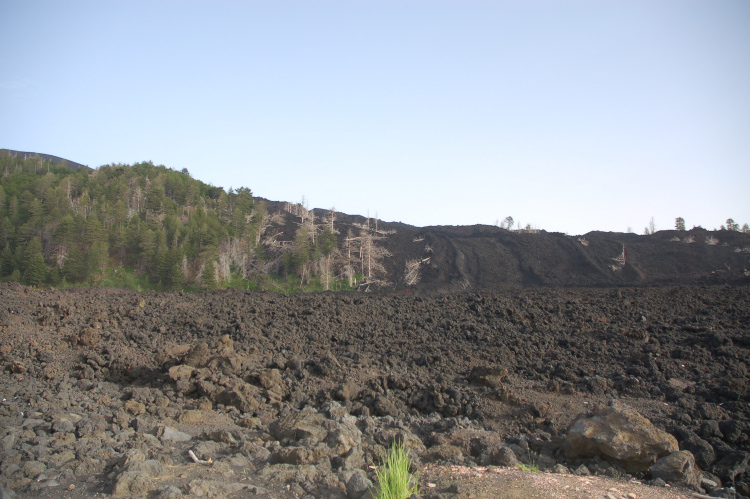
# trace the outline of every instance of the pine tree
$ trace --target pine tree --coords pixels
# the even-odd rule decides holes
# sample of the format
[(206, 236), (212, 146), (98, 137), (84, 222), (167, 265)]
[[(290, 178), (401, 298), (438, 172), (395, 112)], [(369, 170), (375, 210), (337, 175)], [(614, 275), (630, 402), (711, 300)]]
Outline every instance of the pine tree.
[(23, 276), (25, 284), (36, 286), (45, 281), (46, 277), (46, 266), (41, 252), (40, 252), (33, 255)]
[(215, 269), (214, 261), (210, 260), (205, 264), (201, 277), (203, 283), (203, 287), (208, 290), (212, 290), (216, 288)]
[(6, 244), (0, 254), (0, 277), (7, 278), (12, 274), (15, 269), (13, 254), (9, 244)]

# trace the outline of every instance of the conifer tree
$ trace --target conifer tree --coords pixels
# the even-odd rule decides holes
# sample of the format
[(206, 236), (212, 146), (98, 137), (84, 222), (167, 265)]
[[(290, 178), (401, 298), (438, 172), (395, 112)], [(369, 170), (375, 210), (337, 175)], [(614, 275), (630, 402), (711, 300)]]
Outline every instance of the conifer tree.
[(206, 264), (201, 275), (202, 282), (204, 288), (208, 290), (212, 290), (216, 288), (217, 283), (215, 277), (215, 266), (213, 261), (209, 260)]
[(0, 277), (7, 278), (12, 274), (15, 269), (13, 254), (9, 244), (6, 243), (0, 255)]
[(46, 280), (46, 266), (41, 251), (33, 255), (29, 263), (23, 276), (24, 283), (33, 286), (37, 286)]

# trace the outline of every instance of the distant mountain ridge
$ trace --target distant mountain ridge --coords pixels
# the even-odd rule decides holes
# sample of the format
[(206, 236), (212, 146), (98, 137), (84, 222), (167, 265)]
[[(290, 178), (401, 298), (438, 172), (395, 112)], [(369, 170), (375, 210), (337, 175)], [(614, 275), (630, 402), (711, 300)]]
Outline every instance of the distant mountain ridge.
[(26, 159), (37, 157), (41, 158), (44, 161), (48, 161), (54, 164), (67, 167), (74, 171), (82, 168), (86, 169), (90, 169), (88, 166), (56, 156), (42, 153), (18, 151), (7, 149), (0, 149), (0, 154), (7, 154), (13, 157), (19, 157)]

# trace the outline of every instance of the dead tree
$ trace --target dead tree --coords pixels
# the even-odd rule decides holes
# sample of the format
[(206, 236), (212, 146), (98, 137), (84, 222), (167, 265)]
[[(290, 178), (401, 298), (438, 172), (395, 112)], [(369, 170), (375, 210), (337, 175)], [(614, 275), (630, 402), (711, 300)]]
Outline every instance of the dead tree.
[(614, 260), (615, 264), (611, 264), (610, 267), (614, 272), (621, 270), (625, 265), (626, 261), (625, 252), (625, 247), (623, 243), (622, 250), (621, 254), (611, 259)]
[(407, 286), (411, 286), (417, 284), (420, 279), (420, 273), (421, 265), (429, 263), (431, 257), (427, 257), (422, 259), (410, 259), (405, 262), (405, 268), (404, 281)]

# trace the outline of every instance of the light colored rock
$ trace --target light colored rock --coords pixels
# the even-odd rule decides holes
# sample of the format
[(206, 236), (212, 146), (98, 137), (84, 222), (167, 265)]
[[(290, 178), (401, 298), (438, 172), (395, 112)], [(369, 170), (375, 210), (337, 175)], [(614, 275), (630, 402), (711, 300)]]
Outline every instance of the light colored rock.
[(152, 479), (145, 473), (134, 471), (126, 471), (118, 476), (112, 492), (112, 497), (127, 497), (144, 495), (150, 491), (152, 486)]
[(203, 411), (199, 410), (185, 410), (179, 417), (179, 423), (199, 423), (203, 421), (204, 415)]
[(561, 464), (558, 463), (553, 467), (551, 471), (554, 473), (561, 474), (570, 474), (570, 470), (565, 466)]
[(593, 416), (580, 415), (569, 428), (565, 443), (565, 450), (568, 458), (591, 458), (598, 456), (606, 460), (619, 463), (629, 472), (644, 472), (660, 458), (679, 450), (677, 440), (671, 435), (657, 428), (648, 420), (635, 410), (616, 401), (612, 401), (609, 406)]
[(141, 403), (134, 400), (127, 400), (124, 405), (124, 410), (128, 412), (133, 415), (138, 415), (145, 414), (146, 410), (145, 405)]
[(249, 486), (239, 483), (228, 483), (211, 480), (206, 480), (196, 479), (189, 483), (190, 491), (190, 495), (198, 497), (223, 497), (230, 494), (233, 494), (247, 488)]
[(214, 397), (214, 402), (227, 406), (231, 406), (235, 407), (244, 413), (254, 413), (259, 409), (260, 405), (256, 398), (250, 393), (250, 389), (243, 390), (244, 387), (236, 387), (223, 390)]
[(194, 367), (182, 364), (171, 367), (168, 372), (169, 376), (175, 381), (182, 380), (186, 380), (190, 378), (195, 370)]
[(47, 468), (45, 464), (37, 461), (29, 461), (24, 464), (23, 468), (23, 472), (25, 476), (31, 479), (35, 478), (44, 472)]
[(178, 498), (183, 496), (183, 495), (180, 489), (172, 485), (169, 485), (161, 487), (156, 491), (158, 492), (157, 499), (173, 499)]
[(676, 451), (658, 460), (649, 470), (654, 478), (660, 478), (669, 483), (679, 484), (688, 486), (699, 485), (700, 481), (700, 474), (696, 466), (694, 457), (690, 451)]
[(152, 478), (164, 477), (169, 475), (168, 469), (158, 460), (150, 459), (152, 460), (147, 460), (135, 462), (128, 467), (128, 471), (132, 471), (142, 473)]
[(55, 453), (50, 456), (50, 459), (55, 466), (56, 467), (60, 467), (64, 464), (75, 459), (75, 453), (69, 450), (65, 450), (60, 452)]
[(314, 481), (320, 476), (320, 471), (316, 466), (310, 465), (273, 464), (262, 468), (258, 472), (258, 476), (263, 479), (282, 484), (287, 483), (293, 480), (299, 475)]
[(579, 467), (574, 470), (573, 474), (580, 476), (590, 476), (591, 474), (590, 469), (589, 471), (588, 467), (583, 464), (582, 463)]
[(66, 419), (59, 419), (53, 423), (52, 428), (54, 432), (64, 433), (71, 432), (75, 430), (75, 425), (70, 421)]
[(216, 458), (217, 453), (223, 447), (220, 443), (213, 441), (208, 440), (200, 443), (194, 448), (194, 452), (199, 459), (207, 460)]
[(160, 428), (159, 435), (163, 441), (167, 441), (182, 442), (191, 440), (192, 437), (190, 435), (168, 426), (164, 426)]
[(124, 465), (125, 469), (129, 469), (130, 466), (134, 463), (144, 461), (147, 459), (143, 451), (137, 448), (133, 448), (128, 450), (125, 455), (125, 460)]
[(322, 443), (314, 447), (309, 447), (305, 446), (283, 447), (273, 454), (273, 461), (283, 463), (298, 465), (311, 464), (315, 464), (322, 458), (330, 455), (330, 449)]
[(336, 424), (336, 427), (327, 434), (326, 441), (327, 445), (331, 447), (332, 453), (339, 456), (343, 456), (352, 448), (357, 446), (361, 443), (362, 437), (361, 431), (357, 428), (355, 424), (347, 421)]
[(327, 430), (323, 427), (324, 415), (311, 411), (303, 411), (301, 412), (293, 412), (286, 416), (278, 419), (269, 426), (269, 431), (276, 439), (281, 440), (287, 439), (294, 440), (300, 440), (304, 439), (312, 441), (316, 443), (324, 440), (328, 434)]

